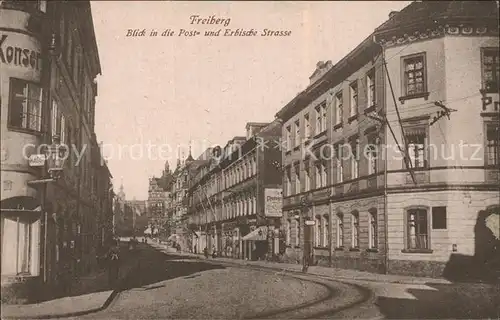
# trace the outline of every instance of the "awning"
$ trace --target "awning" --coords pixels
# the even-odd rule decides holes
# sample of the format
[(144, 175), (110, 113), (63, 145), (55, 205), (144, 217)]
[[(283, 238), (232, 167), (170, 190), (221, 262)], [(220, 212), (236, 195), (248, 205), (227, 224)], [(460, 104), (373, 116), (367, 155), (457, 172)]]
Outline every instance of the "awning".
[(263, 226), (261, 226), (243, 237), (242, 236), (242, 241), (258, 241), (267, 240), (267, 227)]

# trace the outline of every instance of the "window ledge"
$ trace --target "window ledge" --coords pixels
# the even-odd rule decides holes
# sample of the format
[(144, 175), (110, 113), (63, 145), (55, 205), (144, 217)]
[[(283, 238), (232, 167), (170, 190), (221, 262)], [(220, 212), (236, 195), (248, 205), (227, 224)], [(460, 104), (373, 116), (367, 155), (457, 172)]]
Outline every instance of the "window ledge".
[(354, 114), (356, 115), (351, 116), (348, 118), (348, 122), (349, 124), (355, 121), (356, 119), (357, 121), (358, 115), (359, 114)]
[(338, 129), (342, 128), (343, 124), (344, 123), (339, 123), (333, 126), (334, 131), (335, 130), (339, 130)]
[(366, 252), (371, 252), (378, 253), (379, 252), (377, 248), (368, 248), (367, 247)]
[(317, 249), (324, 250), (328, 249), (328, 247), (324, 246), (314, 246), (313, 249)]
[(400, 251), (403, 253), (424, 253), (429, 254), (433, 253), (433, 250), (429, 249), (404, 249)]
[(361, 250), (357, 247), (353, 247), (348, 250), (351, 252), (358, 252)]
[(365, 114), (370, 113), (376, 111), (375, 108), (376, 110), (376, 105), (374, 104), (370, 106), (365, 109), (364, 112)]
[(344, 251), (344, 247), (337, 247), (333, 250), (338, 251)]
[(13, 131), (23, 133), (40, 136), (42, 135), (42, 132), (34, 130), (22, 128), (17, 127), (10, 125), (8, 125), (8, 129), (9, 131)]
[(300, 249), (300, 246), (299, 245), (295, 245), (294, 248), (296, 249)]
[(312, 138), (316, 139), (319, 138), (327, 134), (326, 133), (327, 131), (325, 130), (317, 134)]
[(430, 94), (429, 92), (423, 92), (421, 93), (415, 94), (399, 97), (399, 100), (403, 105), (405, 101), (413, 99), (423, 98), (427, 101)]

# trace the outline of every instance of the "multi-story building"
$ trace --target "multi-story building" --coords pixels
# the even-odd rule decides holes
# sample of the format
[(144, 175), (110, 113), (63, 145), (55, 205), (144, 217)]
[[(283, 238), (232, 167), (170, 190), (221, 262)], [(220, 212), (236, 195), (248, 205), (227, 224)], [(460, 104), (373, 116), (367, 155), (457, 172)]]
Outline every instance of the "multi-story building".
[[(94, 131), (95, 99), (98, 90), (94, 79), (101, 72), (89, 1), (67, 2), (27, 1), (2, 1), (0, 5), (0, 55), (2, 161), (1, 174), (2, 186), (1, 201), (2, 207), (1, 214), (2, 298), (34, 298), (29, 294), (38, 293), (47, 298), (66, 280), (89, 271), (96, 266), (96, 252), (112, 231), (112, 206), (111, 177), (106, 163), (102, 158)], [(44, 180), (48, 175), (44, 167), (30, 167), (28, 157), (40, 153), (36, 148), (42, 144), (56, 143), (59, 139), (61, 144), (70, 146), (61, 177), (57, 181)]]
[(274, 229), (278, 230), (281, 216), (281, 158), (280, 143), (281, 121), (275, 121), (270, 124), (252, 123), (247, 124), (247, 137), (234, 137), (223, 149), (214, 148), (215, 154), (202, 165), (191, 181), (188, 192), (189, 202), (189, 226), (195, 233), (196, 251), (201, 252), (206, 246), (211, 252), (213, 248), (220, 255), (237, 258), (256, 259), (278, 251), (279, 234), (275, 236)]
[(498, 17), (495, 2), (414, 2), (399, 12), (392, 12), (388, 20), (338, 63), (319, 63), (308, 87), (278, 112), (277, 117), (283, 119), (283, 137), (288, 143), (283, 153), (284, 171), (284, 223), (287, 243), (286, 257), (300, 262), (303, 256), (315, 258), (311, 262), (346, 268), (420, 275), (442, 275), (451, 270), (455, 261), (476, 255), (493, 257), (491, 246), (479, 244), (478, 224), (498, 208), (499, 199), (498, 186)]

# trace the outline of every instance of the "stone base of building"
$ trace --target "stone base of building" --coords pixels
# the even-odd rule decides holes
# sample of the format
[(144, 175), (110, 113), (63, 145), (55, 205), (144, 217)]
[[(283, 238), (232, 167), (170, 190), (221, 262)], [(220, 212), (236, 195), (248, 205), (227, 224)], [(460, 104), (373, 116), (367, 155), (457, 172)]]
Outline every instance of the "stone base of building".
[(41, 277), (6, 277), (2, 276), (1, 285), (1, 304), (24, 304), (35, 303), (41, 300), (44, 294), (45, 289), (41, 281)]

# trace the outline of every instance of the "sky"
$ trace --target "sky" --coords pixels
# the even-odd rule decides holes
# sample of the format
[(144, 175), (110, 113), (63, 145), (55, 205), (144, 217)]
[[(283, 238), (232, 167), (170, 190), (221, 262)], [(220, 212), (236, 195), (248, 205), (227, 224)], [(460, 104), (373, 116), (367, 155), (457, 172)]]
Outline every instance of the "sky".
[[(388, 19), (389, 12), (402, 10), (410, 1), (249, 2), (93, 1), (91, 5), (102, 71), (102, 75), (98, 76), (98, 96), (96, 100), (96, 133), (99, 141), (103, 141), (103, 151), (112, 174), (115, 191), (123, 184), (127, 199), (147, 199), (149, 177), (160, 176), (167, 160), (173, 170), (179, 157), (187, 157), (189, 144), (195, 158), (208, 147), (216, 145), (224, 146), (233, 136), (244, 136), (246, 122), (271, 122), (278, 111), (309, 85), (309, 80), (318, 62), (330, 60), (335, 64), (353, 49), (377, 27)], [(206, 30), (244, 29), (253, 29), (258, 32), (255, 37), (203, 36)], [(229, 25), (191, 24), (191, 17), (196, 15), (200, 18), (230, 19)], [(276, 31), (291, 31), (290, 36), (260, 37), (264, 29)], [(201, 32), (196, 36), (179, 35), (181, 30)], [(126, 36), (144, 29), (147, 36)], [(168, 29), (174, 32), (174, 36), (160, 36)], [(158, 31), (158, 36), (149, 36), (152, 30)]]

